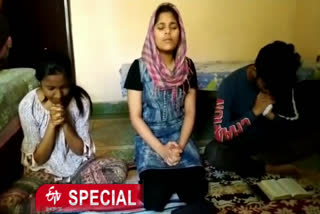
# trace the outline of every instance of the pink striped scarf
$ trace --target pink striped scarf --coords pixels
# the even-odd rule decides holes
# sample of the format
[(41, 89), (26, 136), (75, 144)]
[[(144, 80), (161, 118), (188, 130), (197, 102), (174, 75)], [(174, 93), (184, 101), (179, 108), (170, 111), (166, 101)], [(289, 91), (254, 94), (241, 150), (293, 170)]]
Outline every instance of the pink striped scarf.
[[(174, 5), (170, 3), (163, 3), (168, 5), (174, 9), (177, 13), (179, 17), (180, 35), (180, 41), (177, 48), (175, 60), (175, 72), (170, 72), (166, 67), (162, 61), (158, 50), (156, 46), (153, 32), (155, 23), (155, 16), (157, 9), (153, 14), (150, 21), (148, 30), (142, 52), (142, 58), (146, 65), (156, 89), (157, 90), (172, 90), (172, 101), (175, 103), (177, 99), (177, 95), (178, 87), (182, 85), (187, 79), (190, 70), (187, 57), (186, 56), (187, 47), (186, 40), (185, 31), (182, 19), (180, 13)], [(163, 5), (161, 4), (159, 7)]]

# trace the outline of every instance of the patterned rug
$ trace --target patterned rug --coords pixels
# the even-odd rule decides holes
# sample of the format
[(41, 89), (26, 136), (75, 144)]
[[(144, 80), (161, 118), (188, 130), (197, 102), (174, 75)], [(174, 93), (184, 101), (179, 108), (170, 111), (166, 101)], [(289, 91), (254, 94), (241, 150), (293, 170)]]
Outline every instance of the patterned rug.
[[(214, 167), (204, 163), (207, 179), (209, 182), (209, 192), (206, 198), (210, 201), (220, 210), (217, 214), (300, 214), (320, 214), (320, 179), (316, 180), (308, 179), (310, 178), (297, 179), (298, 183), (308, 191), (314, 192), (313, 197), (309, 199), (269, 201), (254, 184), (265, 179), (277, 179), (282, 177), (275, 175), (265, 175), (259, 178), (243, 178), (233, 172), (219, 170)], [(176, 208), (184, 205), (176, 198), (173, 197), (163, 213), (169, 213)], [(138, 175), (134, 169), (134, 165), (128, 167), (130, 168), (126, 183), (131, 183), (133, 184), (138, 182)], [(31, 209), (30, 204), (35, 204), (34, 200), (33, 203), (23, 204), (10, 213), (25, 213), (25, 211)], [(111, 212), (115, 214), (124, 213), (150, 214), (155, 212), (150, 212), (143, 210), (138, 211), (136, 210), (117, 212)], [(94, 212), (84, 212), (89, 213), (96, 213)], [(7, 212), (0, 212), (1, 213), (9, 213)]]
[(256, 185), (260, 181), (266, 179), (277, 179), (281, 176), (273, 175), (265, 175), (259, 178), (243, 178), (233, 172), (224, 171), (216, 169), (216, 168), (205, 163), (206, 174), (209, 182), (209, 192), (207, 198), (210, 201), (220, 210), (219, 214), (231, 214), (235, 213), (244, 214), (320, 214), (320, 180), (317, 181), (307, 178), (296, 179), (300, 185), (308, 191), (312, 191), (314, 193), (312, 197), (307, 199), (293, 200), (288, 200), (270, 201), (264, 196)]

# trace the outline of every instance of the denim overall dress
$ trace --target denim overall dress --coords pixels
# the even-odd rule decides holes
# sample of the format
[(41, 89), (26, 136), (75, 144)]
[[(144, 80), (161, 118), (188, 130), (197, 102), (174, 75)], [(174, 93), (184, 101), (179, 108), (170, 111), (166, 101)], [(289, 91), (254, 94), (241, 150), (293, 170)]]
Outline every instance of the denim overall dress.
[[(185, 95), (182, 88), (178, 90), (176, 103), (178, 103), (178, 107), (173, 104), (171, 96), (171, 90), (154, 90), (154, 85), (144, 62), (140, 57), (139, 62), (141, 81), (143, 86), (142, 97), (142, 118), (151, 130), (155, 137), (159, 139), (161, 143), (165, 144), (171, 141), (178, 142), (180, 135), (184, 118), (184, 103)], [(137, 169), (139, 173), (149, 169), (173, 169), (193, 167), (198, 166), (202, 166), (199, 154), (193, 141), (189, 139), (185, 147), (179, 164), (172, 166), (167, 165), (159, 154), (154, 151), (138, 134), (135, 138), (135, 158)]]

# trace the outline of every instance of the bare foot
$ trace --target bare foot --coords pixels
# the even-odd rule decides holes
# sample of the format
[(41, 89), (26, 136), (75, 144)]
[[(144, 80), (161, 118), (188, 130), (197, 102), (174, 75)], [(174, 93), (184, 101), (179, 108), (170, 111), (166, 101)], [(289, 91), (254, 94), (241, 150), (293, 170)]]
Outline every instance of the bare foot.
[(300, 171), (296, 166), (292, 164), (288, 164), (274, 165), (267, 164), (265, 167), (266, 172), (272, 174), (286, 175), (299, 176), (301, 172)]

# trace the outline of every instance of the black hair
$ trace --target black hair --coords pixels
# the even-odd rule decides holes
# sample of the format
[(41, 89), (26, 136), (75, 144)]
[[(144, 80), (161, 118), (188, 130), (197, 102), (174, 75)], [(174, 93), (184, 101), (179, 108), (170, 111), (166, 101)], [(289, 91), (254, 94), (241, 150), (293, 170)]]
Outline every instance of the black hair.
[(257, 57), (255, 61), (257, 76), (261, 78), (265, 84), (265, 88), (269, 90), (272, 95), (277, 98), (282, 96), (290, 91), (294, 86), (297, 80), (296, 73), (301, 65), (301, 58), (299, 54), (295, 52), (295, 48), (293, 44), (288, 44), (284, 42), (280, 41), (274, 41), (274, 42), (263, 47), (259, 52)]
[(155, 13), (155, 20), (154, 24), (156, 24), (158, 20), (161, 13), (168, 12), (172, 13), (179, 27), (180, 30), (179, 17), (179, 15), (175, 9), (174, 8), (175, 6), (173, 4), (169, 3), (164, 3), (160, 5), (157, 9)]
[(67, 79), (70, 85), (70, 90), (69, 94), (70, 98), (75, 98), (76, 104), (79, 110), (81, 116), (84, 112), (83, 102), (82, 104), (81, 98), (85, 97), (89, 100), (90, 104), (90, 115), (92, 112), (92, 102), (90, 97), (88, 93), (82, 88), (74, 83), (72, 79), (71, 64), (71, 63), (68, 57), (62, 54), (56, 53), (52, 53), (44, 52), (39, 62), (35, 67), (36, 67), (36, 71), (35, 76), (40, 83), (45, 77), (49, 75), (64, 74), (64, 75)]
[(10, 30), (8, 21), (6, 17), (2, 14), (0, 14), (0, 50), (3, 47), (7, 40), (10, 35)]

